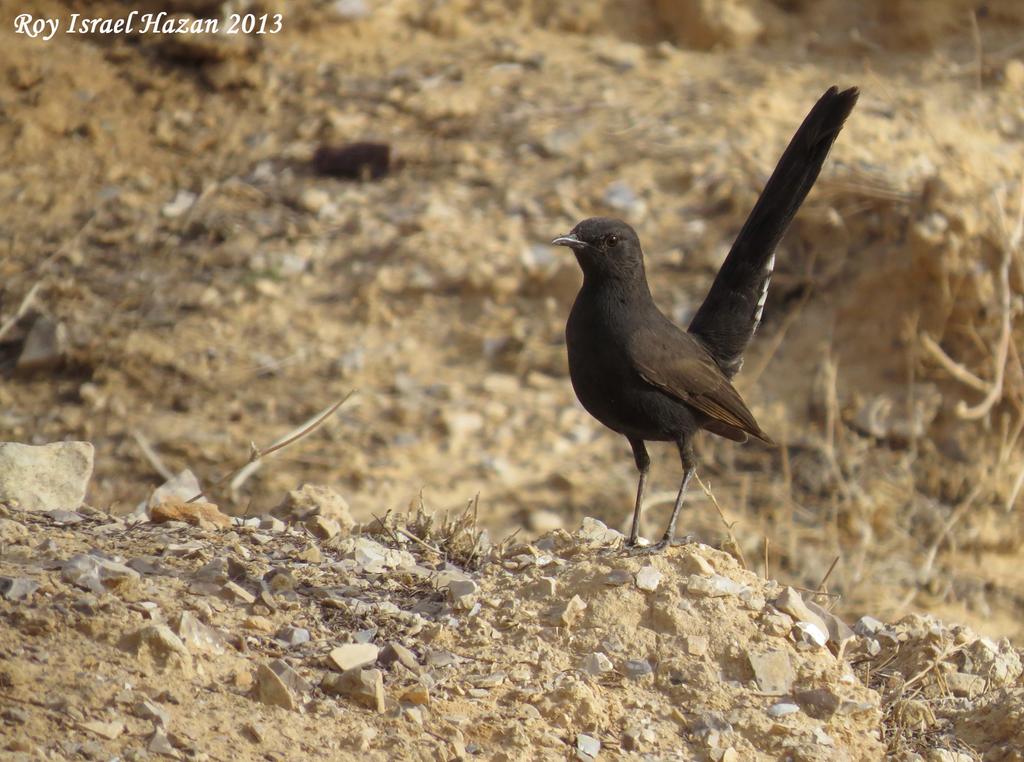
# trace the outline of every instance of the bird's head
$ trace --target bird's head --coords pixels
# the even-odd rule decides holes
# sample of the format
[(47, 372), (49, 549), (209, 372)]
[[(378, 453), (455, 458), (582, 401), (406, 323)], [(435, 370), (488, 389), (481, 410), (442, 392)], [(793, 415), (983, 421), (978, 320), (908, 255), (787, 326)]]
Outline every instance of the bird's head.
[(566, 246), (572, 249), (586, 277), (623, 280), (645, 279), (642, 250), (637, 234), (627, 223), (617, 219), (597, 217), (587, 219), (577, 224), (569, 234), (554, 239), (551, 244)]

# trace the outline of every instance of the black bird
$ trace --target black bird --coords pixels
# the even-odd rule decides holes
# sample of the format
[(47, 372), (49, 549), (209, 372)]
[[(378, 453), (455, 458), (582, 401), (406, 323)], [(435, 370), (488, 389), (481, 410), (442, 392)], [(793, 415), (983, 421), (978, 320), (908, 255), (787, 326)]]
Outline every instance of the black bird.
[(571, 383), (581, 403), (601, 423), (628, 438), (640, 474), (629, 544), (637, 544), (642, 502), (651, 462), (644, 441), (675, 441), (682, 459), (683, 479), (661, 547), (671, 544), (686, 488), (696, 467), (692, 441), (699, 428), (740, 443), (750, 436), (773, 445), (730, 381), (742, 366), (742, 355), (761, 319), (778, 244), (814, 182), (833, 143), (857, 101), (859, 90), (831, 88), (822, 96), (799, 127), (739, 233), (708, 294), (685, 332), (657, 308), (648, 286), (640, 242), (634, 230), (623, 221), (596, 217), (580, 222), (570, 233), (552, 242), (572, 248), (585, 277), (565, 327)]

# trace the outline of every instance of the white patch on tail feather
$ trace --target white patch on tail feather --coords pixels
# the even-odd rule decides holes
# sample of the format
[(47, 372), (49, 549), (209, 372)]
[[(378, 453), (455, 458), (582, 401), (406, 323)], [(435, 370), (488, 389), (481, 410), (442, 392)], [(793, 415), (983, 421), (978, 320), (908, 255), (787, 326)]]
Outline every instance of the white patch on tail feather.
[(767, 263), (765, 270), (765, 276), (758, 299), (754, 315), (754, 324), (752, 329), (752, 333), (756, 330), (761, 320), (770, 282), (774, 267), (775, 259), (774, 251)]

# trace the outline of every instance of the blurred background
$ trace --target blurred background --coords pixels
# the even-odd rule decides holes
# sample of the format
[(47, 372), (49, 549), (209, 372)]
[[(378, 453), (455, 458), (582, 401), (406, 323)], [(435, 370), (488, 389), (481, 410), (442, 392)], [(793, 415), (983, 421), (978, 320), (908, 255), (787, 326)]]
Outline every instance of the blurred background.
[[(211, 491), (228, 513), (263, 513), (302, 483), (328, 484), (345, 496), (358, 520), (418, 505), (458, 512), (478, 494), (480, 520), (498, 536), (575, 527), (586, 514), (623, 529), (630, 515), (636, 475), (626, 440), (600, 427), (576, 402), (568, 381), (562, 328), (581, 278), (571, 254), (547, 243), (584, 217), (605, 213), (627, 219), (644, 240), (655, 297), (669, 315), (685, 322), (699, 303), (758, 192), (803, 116), (828, 85), (860, 86), (862, 98), (780, 251), (763, 324), (736, 382), (777, 448), (700, 439), (701, 467), (750, 567), (791, 584), (817, 588), (837, 557), (827, 584), (844, 616), (932, 612), (1023, 643), (1024, 421), (1021, 212), (1024, 161), (1024, 7), (1019, 2), (786, 0), (394, 1), (89, 3), (27, 0), (0, 12), (0, 441), (90, 440), (98, 450), (90, 504), (127, 513), (169, 474), (190, 467), (207, 486), (246, 461), (251, 441), (264, 448), (348, 393), (359, 391), (324, 427), (266, 462), (241, 484)], [(15, 13), (122, 17), (132, 9), (222, 20), (230, 12), (281, 13), (282, 32), (263, 35), (65, 35), (43, 42), (12, 33)], [(674, 448), (656, 445), (646, 534), (663, 527), (681, 474)], [(707, 496), (693, 488), (679, 527), (720, 545), (727, 531)], [(382, 144), (368, 170), (336, 151), (358, 140)]]

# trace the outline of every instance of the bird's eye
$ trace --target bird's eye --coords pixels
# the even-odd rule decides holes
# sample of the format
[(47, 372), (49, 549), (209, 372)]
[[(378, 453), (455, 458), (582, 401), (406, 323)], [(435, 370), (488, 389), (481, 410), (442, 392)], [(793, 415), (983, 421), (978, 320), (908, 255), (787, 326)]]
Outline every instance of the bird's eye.
[(617, 245), (619, 240), (617, 236), (613, 234), (606, 236), (605, 243), (608, 248), (613, 248)]

